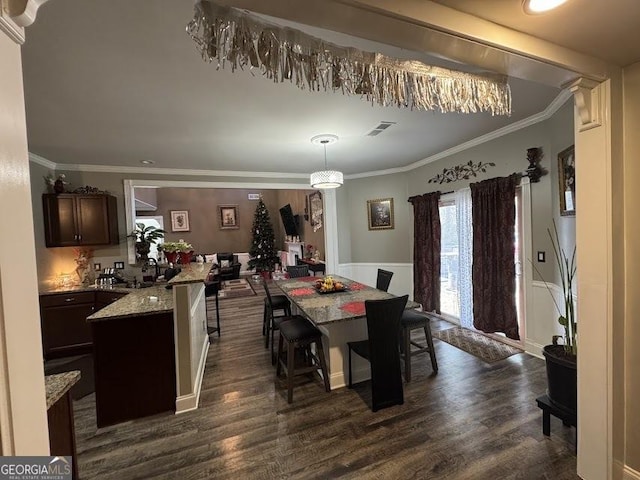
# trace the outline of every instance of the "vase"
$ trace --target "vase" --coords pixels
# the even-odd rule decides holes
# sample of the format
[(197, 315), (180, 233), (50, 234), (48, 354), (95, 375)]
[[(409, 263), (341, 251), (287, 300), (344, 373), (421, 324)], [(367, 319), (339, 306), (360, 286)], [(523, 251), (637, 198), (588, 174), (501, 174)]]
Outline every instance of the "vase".
[(179, 252), (180, 264), (184, 265), (188, 265), (190, 264), (192, 259), (193, 251), (189, 251), (191, 252)]
[(563, 345), (548, 345), (543, 348), (543, 354), (546, 360), (548, 387), (548, 396), (552, 404), (557, 407), (573, 413), (577, 412), (577, 379), (576, 356), (570, 353), (565, 352)]
[(178, 252), (164, 252), (165, 254), (166, 259), (167, 263), (171, 263), (175, 264), (178, 256)]

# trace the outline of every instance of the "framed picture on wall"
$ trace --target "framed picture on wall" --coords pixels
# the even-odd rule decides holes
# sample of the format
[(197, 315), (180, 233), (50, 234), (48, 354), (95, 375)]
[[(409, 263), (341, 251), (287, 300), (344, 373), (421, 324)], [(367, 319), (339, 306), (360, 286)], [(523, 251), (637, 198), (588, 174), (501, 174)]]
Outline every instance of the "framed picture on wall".
[(570, 216), (575, 215), (576, 211), (575, 197), (576, 191), (575, 168), (575, 150), (573, 145), (558, 154), (559, 189), (560, 211), (561, 215), (566, 216)]
[(238, 216), (238, 205), (218, 205), (219, 213), (220, 228), (221, 230), (230, 229), (239, 229)]
[(189, 220), (189, 216), (188, 211), (170, 211), (171, 217), (171, 224), (172, 232), (185, 232), (190, 231)]
[(368, 224), (369, 230), (375, 230), (394, 229), (394, 213), (393, 198), (387, 198), (383, 199), (367, 200)]
[(310, 215), (310, 221), (313, 231), (316, 232), (322, 228), (323, 222), (323, 205), (322, 194), (318, 191), (311, 193), (308, 197), (309, 201)]

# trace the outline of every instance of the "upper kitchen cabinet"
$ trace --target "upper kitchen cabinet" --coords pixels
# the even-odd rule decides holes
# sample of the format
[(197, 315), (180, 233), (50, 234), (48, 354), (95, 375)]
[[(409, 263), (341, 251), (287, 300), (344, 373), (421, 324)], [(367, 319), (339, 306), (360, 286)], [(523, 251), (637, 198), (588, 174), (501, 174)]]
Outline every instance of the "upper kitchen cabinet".
[(118, 244), (118, 230), (116, 198), (110, 195), (100, 194), (43, 194), (43, 207), (45, 227), (45, 241), (47, 247)]

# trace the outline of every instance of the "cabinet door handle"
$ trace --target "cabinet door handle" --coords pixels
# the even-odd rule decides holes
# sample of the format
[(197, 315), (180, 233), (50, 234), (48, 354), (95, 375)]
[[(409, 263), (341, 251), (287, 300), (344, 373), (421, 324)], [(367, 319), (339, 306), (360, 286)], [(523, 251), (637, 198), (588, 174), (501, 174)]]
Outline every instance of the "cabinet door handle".
[(75, 301), (75, 298), (67, 298), (66, 297), (65, 302), (70, 302)]

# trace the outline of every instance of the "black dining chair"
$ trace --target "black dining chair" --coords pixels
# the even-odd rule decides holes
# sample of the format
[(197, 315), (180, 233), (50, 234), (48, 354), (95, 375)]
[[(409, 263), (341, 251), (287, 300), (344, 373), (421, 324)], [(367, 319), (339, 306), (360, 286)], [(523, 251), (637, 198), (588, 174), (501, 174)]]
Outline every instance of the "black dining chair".
[(373, 412), (386, 407), (404, 403), (398, 337), (400, 320), (408, 299), (408, 295), (382, 300), (369, 300), (365, 301), (368, 336), (367, 340), (347, 343), (349, 350), (349, 388), (352, 388), (352, 351), (369, 361), (371, 366), (372, 407)]
[(393, 272), (381, 269), (378, 269), (377, 274), (376, 289), (381, 290), (387, 292), (392, 278), (394, 273)]
[(310, 276), (309, 269), (308, 265), (290, 265), (286, 267), (287, 274), (288, 272), (290, 278), (295, 278), (306, 277)]
[[(265, 348), (269, 348), (269, 339), (271, 342), (271, 348), (272, 364), (275, 364), (274, 339), (274, 331), (279, 329), (279, 325), (282, 320), (291, 317), (291, 305), (289, 299), (284, 295), (271, 295), (266, 281), (263, 277), (262, 283), (266, 294), (263, 321), (263, 331), (266, 336), (265, 341)], [(276, 310), (280, 310), (284, 313), (281, 315), (275, 315)]]

